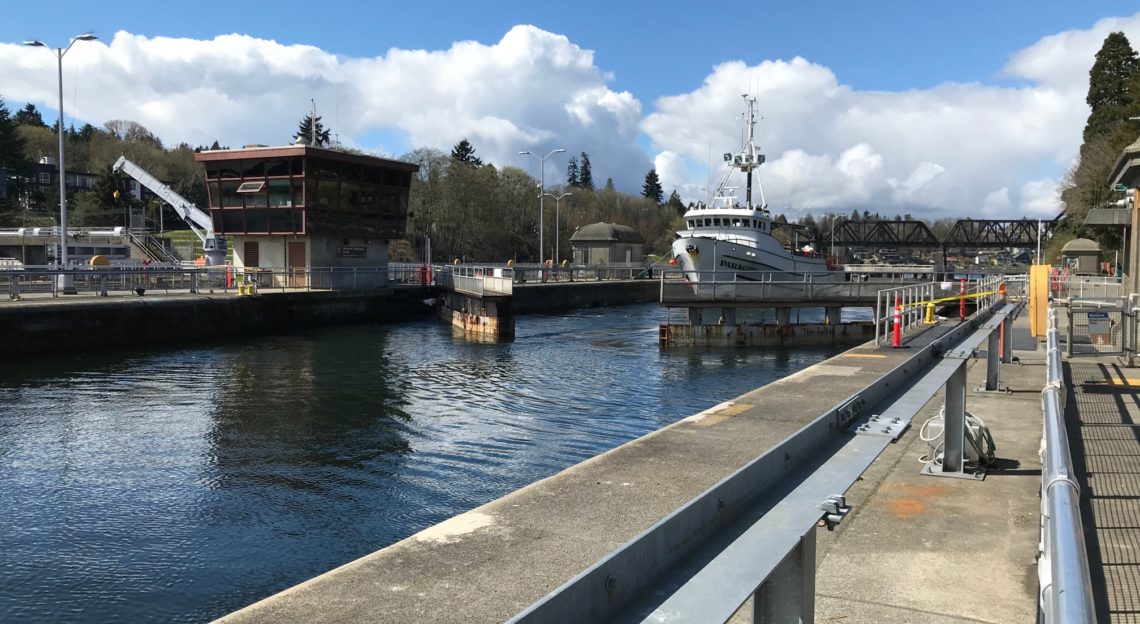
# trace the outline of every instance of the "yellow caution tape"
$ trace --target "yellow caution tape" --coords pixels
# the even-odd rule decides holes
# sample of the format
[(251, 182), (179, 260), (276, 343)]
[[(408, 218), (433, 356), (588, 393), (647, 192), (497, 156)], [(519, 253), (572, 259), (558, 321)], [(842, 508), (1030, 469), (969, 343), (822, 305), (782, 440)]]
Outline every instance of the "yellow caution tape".
[(930, 304), (934, 304), (953, 301), (958, 301), (964, 298), (971, 298), (999, 294), (999, 291), (989, 291), (987, 292), (972, 293), (964, 295), (959, 294), (954, 296), (922, 301), (908, 303), (903, 305), (903, 307), (920, 306), (924, 306)]

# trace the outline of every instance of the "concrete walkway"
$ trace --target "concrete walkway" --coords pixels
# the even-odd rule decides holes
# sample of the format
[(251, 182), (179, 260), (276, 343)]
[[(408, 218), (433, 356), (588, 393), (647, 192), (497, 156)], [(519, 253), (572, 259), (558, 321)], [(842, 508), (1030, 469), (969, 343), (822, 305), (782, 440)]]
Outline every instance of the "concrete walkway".
[[(986, 423), (994, 438), (999, 460), (983, 481), (921, 476), (919, 457), (928, 453), (928, 445), (919, 439), (921, 424), (938, 414), (945, 398), (941, 392), (922, 409), (905, 435), (884, 452), (847, 495), (854, 512), (832, 533), (818, 533), (817, 621), (856, 624), (887, 622), (943, 623), (956, 622), (982, 622), (1000, 624), (1035, 621), (1037, 580), (1036, 560), (1039, 530), (1041, 463), (1038, 455), (1042, 423), (1040, 396), (1045, 376), (1045, 351), (1014, 350), (1022, 365), (1003, 365), (1000, 370), (1002, 385), (1011, 388), (1012, 394), (979, 393), (971, 390), (985, 380), (985, 359), (974, 360), (969, 370), (966, 409)], [(1022, 318), (1014, 326), (1028, 337)], [(1014, 346), (1033, 346), (1032, 341), (1016, 340)]]
[(1075, 466), (1082, 489), (1082, 514), (1099, 622), (1140, 622), (1140, 386), (1140, 369), (1122, 367), (1118, 358), (1102, 356), (1092, 357), (1076, 356), (1065, 361), (1067, 390), (1066, 413)]

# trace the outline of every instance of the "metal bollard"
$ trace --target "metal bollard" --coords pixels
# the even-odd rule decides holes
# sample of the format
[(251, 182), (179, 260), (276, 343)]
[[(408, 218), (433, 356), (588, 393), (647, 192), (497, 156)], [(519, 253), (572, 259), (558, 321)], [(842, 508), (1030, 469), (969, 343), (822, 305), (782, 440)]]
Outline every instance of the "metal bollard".
[(960, 321), (964, 321), (966, 316), (965, 314), (966, 304), (966, 279), (962, 277), (960, 284)]
[(901, 348), (901, 326), (902, 304), (902, 296), (897, 294), (894, 315), (894, 322), (892, 342), (893, 348)]

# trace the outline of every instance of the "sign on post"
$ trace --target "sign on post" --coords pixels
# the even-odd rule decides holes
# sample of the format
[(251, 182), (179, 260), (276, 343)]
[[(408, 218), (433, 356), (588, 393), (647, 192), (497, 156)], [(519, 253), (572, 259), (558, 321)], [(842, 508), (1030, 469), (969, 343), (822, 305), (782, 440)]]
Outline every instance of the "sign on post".
[(1111, 343), (1111, 323), (1108, 312), (1104, 311), (1088, 311), (1088, 330), (1091, 342), (1095, 345), (1104, 345)]
[(338, 248), (337, 256), (343, 258), (367, 258), (367, 248), (363, 246), (343, 246)]

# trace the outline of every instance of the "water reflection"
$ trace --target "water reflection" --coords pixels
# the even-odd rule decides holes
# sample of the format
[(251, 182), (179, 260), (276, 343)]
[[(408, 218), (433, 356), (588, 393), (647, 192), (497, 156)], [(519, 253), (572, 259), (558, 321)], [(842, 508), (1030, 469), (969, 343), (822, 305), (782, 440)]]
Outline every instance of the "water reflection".
[(392, 326), (343, 327), (203, 348), (85, 355), (0, 367), (0, 621), (199, 621), (215, 617), (400, 539), (424, 527), (821, 359), (827, 349), (659, 351), (656, 325), (666, 314), (654, 305), (518, 318), (514, 342), (482, 344), (453, 339), (449, 326), (433, 321)]

